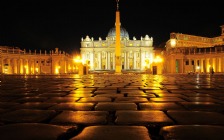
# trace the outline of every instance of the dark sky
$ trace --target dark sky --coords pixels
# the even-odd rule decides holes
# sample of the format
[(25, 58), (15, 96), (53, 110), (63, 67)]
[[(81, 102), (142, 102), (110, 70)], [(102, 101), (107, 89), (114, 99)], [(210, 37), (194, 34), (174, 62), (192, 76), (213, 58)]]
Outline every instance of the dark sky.
[[(87, 35), (96, 39), (100, 38), (105, 39), (110, 28), (112, 28), (115, 24), (115, 20), (116, 0), (81, 0), (65, 1), (47, 0), (43, 1), (39, 0), (20, 0), (14, 1), (8, 0), (0, 3), (0, 45), (14, 46), (23, 49), (51, 50), (56, 47), (69, 53), (74, 53), (75, 51), (79, 51), (81, 38)], [(175, 32), (211, 37), (220, 36), (221, 33), (220, 26), (224, 24), (224, 16), (223, 5), (219, 2), (214, 0), (204, 1), (192, 0), (184, 1), (180, 0), (178, 1), (174, 0), (170, 1), (164, 0), (120, 0), (121, 24), (128, 32), (131, 40), (134, 36), (138, 39), (147, 34), (154, 39), (154, 45), (157, 46), (169, 39), (169, 35), (171, 32)]]

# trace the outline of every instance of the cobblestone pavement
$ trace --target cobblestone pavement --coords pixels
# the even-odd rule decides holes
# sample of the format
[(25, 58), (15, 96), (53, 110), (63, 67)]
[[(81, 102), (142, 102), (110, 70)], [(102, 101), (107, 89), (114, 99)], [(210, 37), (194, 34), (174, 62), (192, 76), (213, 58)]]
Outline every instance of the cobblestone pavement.
[(45, 76), (47, 75), (36, 76), (0, 75), (0, 140), (63, 140), (126, 140), (160, 140), (177, 139), (181, 140), (204, 139), (224, 139), (224, 74), (209, 75), (203, 74), (186, 75), (182, 74), (176, 75), (163, 75), (129, 74), (117, 75), (111, 74), (98, 74), (93, 75), (75, 75)]

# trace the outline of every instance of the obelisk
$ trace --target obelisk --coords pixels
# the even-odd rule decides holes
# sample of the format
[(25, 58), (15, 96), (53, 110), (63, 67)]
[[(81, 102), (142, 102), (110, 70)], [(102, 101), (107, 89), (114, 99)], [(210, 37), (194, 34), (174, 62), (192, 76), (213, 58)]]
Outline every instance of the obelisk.
[(120, 36), (120, 24), (121, 26), (120, 22), (120, 18), (119, 5), (119, 0), (116, 0), (117, 4), (116, 17), (116, 24), (115, 22), (116, 30), (116, 41), (115, 46), (116, 44), (115, 49), (115, 60), (116, 58), (115, 63), (115, 73), (121, 73), (121, 51)]

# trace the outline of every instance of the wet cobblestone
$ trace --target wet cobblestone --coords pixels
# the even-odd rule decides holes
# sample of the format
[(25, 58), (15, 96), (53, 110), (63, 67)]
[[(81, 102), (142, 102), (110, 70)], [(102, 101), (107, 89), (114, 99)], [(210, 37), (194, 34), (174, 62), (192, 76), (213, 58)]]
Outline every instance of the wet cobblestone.
[(19, 139), (25, 140), (36, 139), (53, 139), (71, 140), (80, 139), (84, 140), (113, 139), (147, 140), (188, 139), (224, 139), (224, 74), (206, 75), (207, 74), (184, 75), (185, 74), (172, 75), (125, 74), (118, 75), (110, 74), (101, 74), (93, 75), (88, 75), (20, 75), (0, 75), (0, 139), (4, 140)]

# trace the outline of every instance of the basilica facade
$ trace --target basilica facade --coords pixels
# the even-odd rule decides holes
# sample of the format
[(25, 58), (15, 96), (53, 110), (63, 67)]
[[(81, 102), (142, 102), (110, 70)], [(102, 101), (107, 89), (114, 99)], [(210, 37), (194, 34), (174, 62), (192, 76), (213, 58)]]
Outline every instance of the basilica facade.
[(224, 72), (224, 25), (219, 27), (221, 27), (221, 34), (220, 36), (211, 38), (185, 34), (179, 33), (172, 33), (170, 34), (170, 38), (166, 43), (166, 49), (164, 52), (164, 73), (214, 73), (212, 72), (219, 73)]
[[(104, 40), (100, 37), (96, 40), (95, 41), (93, 37), (85, 36), (87, 37), (81, 39), (81, 56), (83, 60), (83, 63), (85, 63), (89, 65), (89, 71), (107, 70), (111, 71), (115, 70), (115, 44), (116, 34), (115, 27), (110, 29), (107, 36), (105, 40)], [(121, 63), (122, 71), (126, 71), (133, 70), (140, 71), (148, 69), (150, 69), (153, 59), (153, 38), (146, 35), (145, 36), (140, 38), (139, 40), (134, 37), (130, 40), (129, 35), (125, 28), (121, 27), (120, 28), (120, 32), (121, 52)]]

